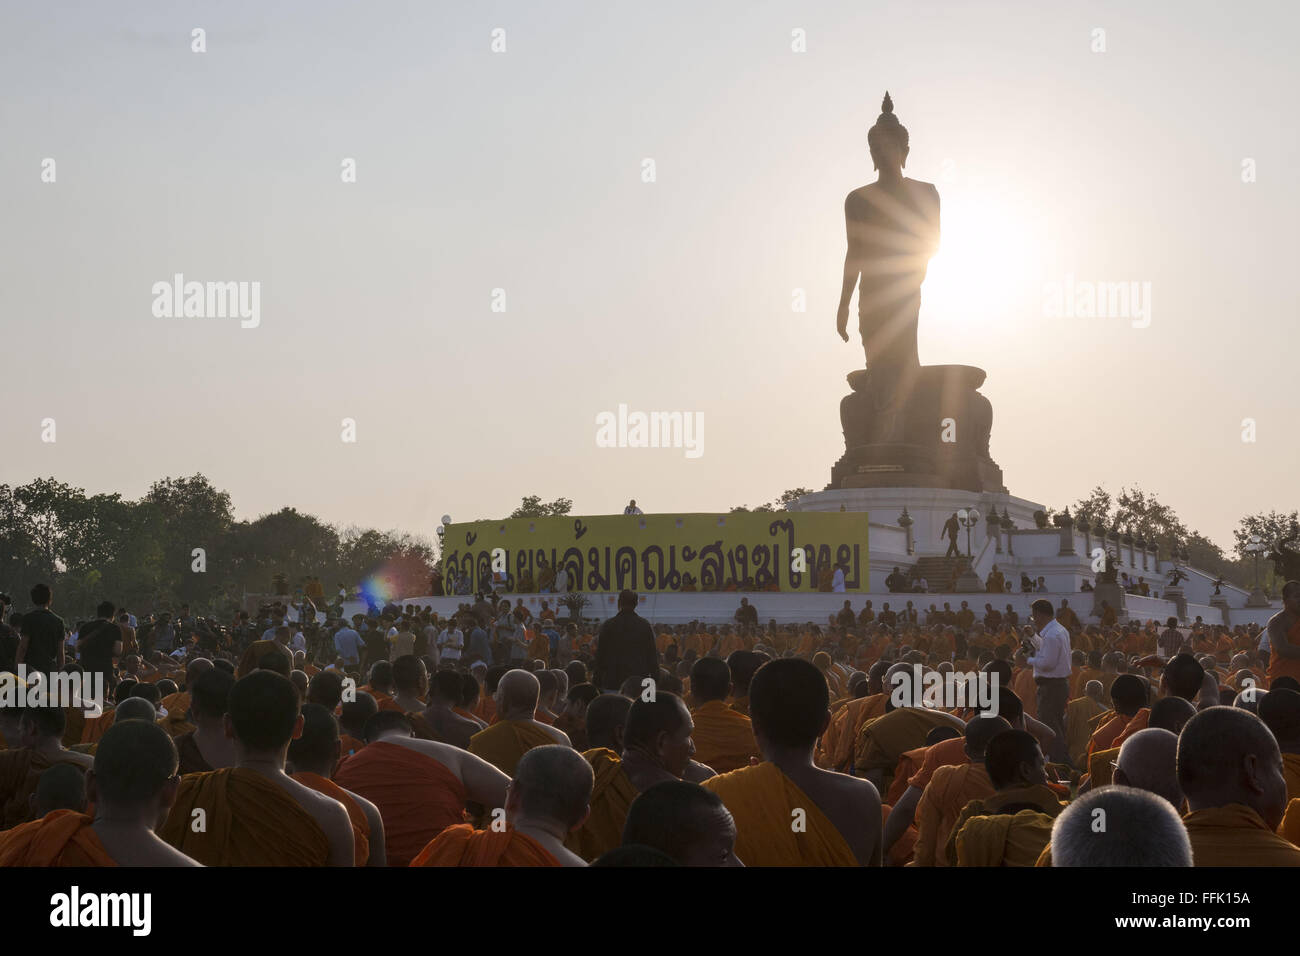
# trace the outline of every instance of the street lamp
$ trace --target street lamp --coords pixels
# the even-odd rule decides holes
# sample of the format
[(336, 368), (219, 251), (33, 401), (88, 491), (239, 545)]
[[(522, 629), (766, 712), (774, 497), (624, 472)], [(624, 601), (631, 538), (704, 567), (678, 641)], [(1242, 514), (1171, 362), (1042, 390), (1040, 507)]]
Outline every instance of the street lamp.
[(1258, 535), (1251, 535), (1248, 540), (1244, 550), (1248, 553), (1254, 555), (1255, 561), (1255, 580), (1254, 585), (1255, 589), (1259, 589), (1260, 585), (1259, 578), (1259, 560), (1261, 555), (1266, 549), (1263, 539)]
[(969, 509), (962, 509), (957, 512), (957, 516), (960, 523), (967, 531), (968, 557), (973, 557), (971, 545), (971, 533), (972, 529), (981, 520), (981, 516), (977, 509), (973, 508)]

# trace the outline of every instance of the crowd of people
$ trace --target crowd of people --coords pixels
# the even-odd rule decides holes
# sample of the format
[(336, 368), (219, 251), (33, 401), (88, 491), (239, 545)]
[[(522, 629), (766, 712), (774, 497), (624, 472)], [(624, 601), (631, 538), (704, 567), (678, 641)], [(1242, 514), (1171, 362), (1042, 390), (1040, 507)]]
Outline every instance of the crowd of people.
[[(30, 689), (63, 673), (102, 674), (108, 699), (100, 711), (75, 702), (0, 694), (0, 865), (659, 866), (1300, 865), (1300, 582), (1289, 582), (1282, 610), (1265, 627), (1110, 621), (1083, 624), (1067, 603), (1035, 599), (1027, 621), (986, 603), (982, 618), (972, 608), (844, 607), (824, 624), (763, 625), (748, 598), (726, 624), (654, 625), (639, 615), (637, 594), (622, 592), (616, 614), (595, 627), (486, 592), (448, 616), (394, 603), (348, 620), (292, 600), (218, 622), (180, 613), (139, 620), (105, 600), (94, 619), (66, 627), (46, 585), (32, 589), (30, 608), (15, 613), (0, 599), (0, 675)], [(977, 713), (971, 702), (922, 698), (920, 677), (973, 674), (994, 687), (993, 711)], [(1100, 831), (1093, 825), (1099, 808), (1111, 823)]]

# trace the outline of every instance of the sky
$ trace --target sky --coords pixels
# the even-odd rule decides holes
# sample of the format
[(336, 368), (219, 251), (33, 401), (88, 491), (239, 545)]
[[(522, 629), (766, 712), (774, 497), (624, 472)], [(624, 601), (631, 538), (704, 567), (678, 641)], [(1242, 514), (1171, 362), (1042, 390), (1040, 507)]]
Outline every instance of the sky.
[[(981, 366), (994, 412), (991, 451), (1012, 494), (1059, 508), (1102, 486), (1141, 486), (1224, 547), (1243, 514), (1295, 508), (1294, 352), (1300, 295), (1288, 276), (1298, 253), (1300, 145), (1294, 125), (1300, 7), (1286, 3), (683, 2), (223, 3), (15, 3), (0, 5), (0, 318), (6, 362), (0, 378), (0, 484), (51, 475), (81, 488), (139, 498), (156, 478), (201, 473), (230, 494), (241, 519), (292, 506), (330, 521), (431, 535), (439, 520), (503, 517), (526, 495), (572, 498), (575, 514), (617, 513), (631, 497), (647, 512), (721, 511), (771, 500), (790, 487), (824, 488), (843, 446), (837, 408), (863, 352), (834, 331), (844, 247), (843, 196), (875, 178), (865, 140), (887, 88), (912, 142), (906, 173), (940, 189), (944, 237), (921, 294), (921, 362)], [(180, 273), (189, 281), (260, 283), (259, 320), (155, 316), (155, 285)], [(701, 449), (601, 447), (596, 419), (623, 406), (702, 417)], [(1048, 290), (1073, 282), (1132, 282), (1150, 293), (1147, 317), (1052, 315)]]

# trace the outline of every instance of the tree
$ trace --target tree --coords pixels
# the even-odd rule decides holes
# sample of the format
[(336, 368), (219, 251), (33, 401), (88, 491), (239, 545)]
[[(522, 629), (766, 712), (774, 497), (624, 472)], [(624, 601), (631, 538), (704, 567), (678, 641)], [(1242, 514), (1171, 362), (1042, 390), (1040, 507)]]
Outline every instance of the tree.
[(1109, 527), (1111, 522), (1112, 500), (1110, 494), (1100, 486), (1096, 486), (1087, 497), (1076, 502), (1073, 508), (1075, 521), (1085, 521), (1091, 525), (1103, 524)]
[(773, 510), (788, 510), (788, 505), (805, 495), (812, 493), (810, 488), (799, 487), (798, 488), (786, 490), (772, 503)]
[(572, 499), (565, 498), (558, 498), (549, 503), (543, 503), (538, 495), (530, 495), (523, 498), (520, 505), (507, 517), (512, 518), (529, 518), (563, 516), (568, 515), (573, 507)]
[(788, 510), (788, 505), (805, 495), (812, 493), (810, 489), (801, 487), (787, 490), (770, 503), (758, 505), (751, 509), (744, 504), (731, 508), (729, 513), (767, 513)]
[(1245, 549), (1252, 535), (1258, 535), (1269, 548), (1280, 540), (1293, 541), (1300, 538), (1300, 512), (1294, 510), (1288, 514), (1273, 510), (1245, 516), (1240, 520), (1239, 526), (1234, 532), (1234, 549), (1238, 557), (1245, 559), (1251, 556)]

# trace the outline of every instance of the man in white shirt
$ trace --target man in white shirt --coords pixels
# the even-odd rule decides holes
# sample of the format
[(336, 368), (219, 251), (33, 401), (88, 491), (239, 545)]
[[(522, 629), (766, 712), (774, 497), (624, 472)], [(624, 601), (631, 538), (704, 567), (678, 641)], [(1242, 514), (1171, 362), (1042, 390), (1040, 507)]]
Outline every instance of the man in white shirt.
[(1053, 730), (1056, 737), (1048, 749), (1050, 759), (1055, 762), (1068, 763), (1065, 741), (1065, 713), (1069, 698), (1069, 681), (1072, 671), (1071, 647), (1069, 634), (1065, 627), (1055, 620), (1055, 609), (1050, 600), (1040, 599), (1033, 601), (1031, 612), (1034, 629), (1034, 636), (1025, 640), (1022, 645), (1029, 655), (1028, 664), (1033, 667), (1037, 693), (1038, 720)]
[(461, 659), (464, 646), (464, 636), (462, 631), (455, 626), (454, 622), (449, 622), (447, 627), (440, 633), (437, 640), (438, 660), (440, 665), (456, 666)]
[(554, 592), (558, 594), (568, 594), (568, 576), (567, 571), (563, 566), (557, 567), (554, 588)]
[(625, 515), (640, 515), (644, 513), (636, 504), (635, 499), (631, 499), (624, 512)]
[(846, 593), (846, 580), (845, 571), (843, 565), (836, 564), (832, 581), (832, 592), (837, 593)]

